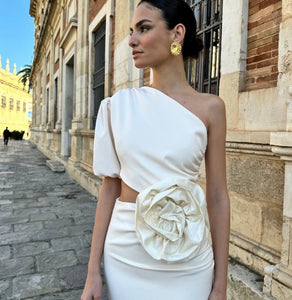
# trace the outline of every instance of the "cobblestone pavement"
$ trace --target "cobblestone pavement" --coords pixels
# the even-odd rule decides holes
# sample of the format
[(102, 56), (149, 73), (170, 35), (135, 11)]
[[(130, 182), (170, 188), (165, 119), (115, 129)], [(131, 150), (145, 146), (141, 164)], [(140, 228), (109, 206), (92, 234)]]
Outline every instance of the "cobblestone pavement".
[[(46, 165), (47, 158), (40, 153), (37, 149), (32, 147), (28, 141), (9, 141), (8, 147), (4, 147), (3, 140), (0, 139), (0, 300), (17, 299), (44, 300), (76, 300), (80, 298), (86, 276), (96, 202), (96, 199), (65, 173), (54, 173)], [(103, 300), (107, 299), (105, 294)]]

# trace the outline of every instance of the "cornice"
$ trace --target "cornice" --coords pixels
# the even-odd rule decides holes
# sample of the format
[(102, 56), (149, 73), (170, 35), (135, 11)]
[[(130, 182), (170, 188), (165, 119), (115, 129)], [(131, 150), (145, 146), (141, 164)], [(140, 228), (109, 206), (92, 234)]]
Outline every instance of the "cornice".
[(36, 12), (37, 4), (38, 0), (31, 0), (30, 2), (30, 6), (29, 13), (31, 17), (35, 18), (36, 16)]

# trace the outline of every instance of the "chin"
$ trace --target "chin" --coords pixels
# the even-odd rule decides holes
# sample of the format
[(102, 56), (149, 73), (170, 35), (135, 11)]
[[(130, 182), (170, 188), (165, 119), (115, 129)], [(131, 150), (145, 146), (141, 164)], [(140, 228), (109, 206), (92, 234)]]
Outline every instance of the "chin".
[(141, 69), (148, 67), (149, 67), (149, 65), (141, 62), (135, 61), (134, 60), (134, 64), (136, 68)]

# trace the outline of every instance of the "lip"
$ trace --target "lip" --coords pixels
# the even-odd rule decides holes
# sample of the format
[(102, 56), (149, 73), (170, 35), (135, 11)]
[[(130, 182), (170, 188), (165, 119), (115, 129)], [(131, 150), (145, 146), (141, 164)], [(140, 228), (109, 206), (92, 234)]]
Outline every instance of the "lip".
[(133, 58), (135, 58), (142, 54), (144, 52), (135, 50), (131, 52), (133, 53), (132, 54)]

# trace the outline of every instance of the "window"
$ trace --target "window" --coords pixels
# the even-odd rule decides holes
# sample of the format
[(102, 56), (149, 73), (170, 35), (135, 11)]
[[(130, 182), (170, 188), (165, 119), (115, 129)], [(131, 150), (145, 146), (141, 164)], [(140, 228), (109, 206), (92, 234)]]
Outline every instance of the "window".
[(49, 94), (50, 96), (49, 92), (49, 88), (47, 88), (46, 93), (46, 119), (45, 123), (48, 123), (49, 117)]
[(13, 110), (14, 108), (14, 99), (10, 98), (9, 103), (9, 110)]
[(23, 112), (26, 112), (26, 104), (27, 103), (23, 102)]
[(54, 114), (53, 118), (54, 116), (54, 120), (53, 122), (56, 129), (57, 116), (58, 110), (58, 78), (59, 77), (55, 78), (54, 91)]
[(96, 118), (99, 107), (101, 101), (104, 97), (104, 92), (105, 70), (105, 32), (106, 26), (104, 21), (99, 28), (94, 32), (94, 63), (93, 86), (94, 97), (93, 108), (93, 127), (95, 124)]
[(204, 45), (204, 49), (197, 60), (190, 60), (186, 62), (186, 68), (187, 78), (189, 82), (194, 88), (200, 92), (205, 92), (219, 95), (220, 71), (221, 41), (222, 23), (222, 16), (223, 0), (189, 0), (187, 1), (193, 10), (197, 21), (197, 34), (203, 41)]
[(6, 98), (7, 97), (3, 96), (1, 98), (1, 106), (2, 108), (6, 108)]
[(21, 101), (17, 100), (16, 105), (16, 110), (19, 111), (20, 111), (20, 102)]

